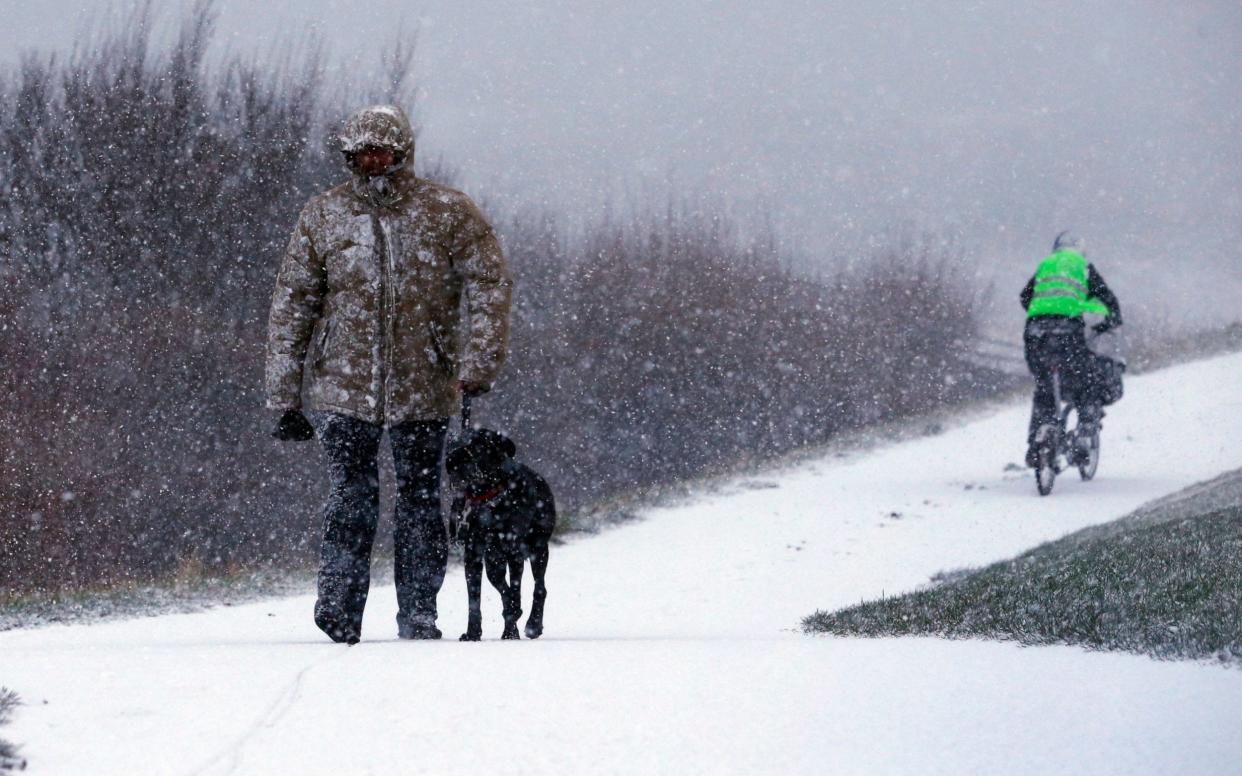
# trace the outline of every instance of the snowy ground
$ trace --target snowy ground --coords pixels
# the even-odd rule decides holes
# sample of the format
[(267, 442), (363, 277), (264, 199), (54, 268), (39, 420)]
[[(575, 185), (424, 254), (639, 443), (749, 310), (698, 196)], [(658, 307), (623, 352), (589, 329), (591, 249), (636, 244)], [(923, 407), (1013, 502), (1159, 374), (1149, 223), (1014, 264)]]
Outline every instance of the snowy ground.
[[(0, 680), (28, 700), (5, 735), (24, 746), (32, 774), (127, 774), (652, 773), (1242, 773), (1242, 670), (1078, 650), (921, 639), (871, 641), (804, 636), (796, 630), (803, 615), (922, 585), (935, 571), (995, 561), (1082, 526), (1117, 518), (1148, 500), (1242, 465), (1242, 356), (1234, 355), (1128, 380), (1127, 397), (1106, 419), (1102, 465), (1095, 483), (1063, 477), (1050, 498), (1038, 498), (1029, 474), (1002, 470), (1021, 455), (1027, 409), (1017, 406), (945, 433), (850, 458), (818, 460), (744, 480), (686, 505), (649, 511), (647, 519), (553, 549), (546, 636), (537, 642), (462, 644), (452, 640), (465, 624), (465, 587), (456, 569), (440, 598), (445, 642), (396, 642), (392, 588), (374, 589), (361, 646), (328, 644), (310, 622), (311, 597), (300, 597), (181, 615), (0, 633)], [(499, 601), (486, 596), (487, 638), (499, 635)]]

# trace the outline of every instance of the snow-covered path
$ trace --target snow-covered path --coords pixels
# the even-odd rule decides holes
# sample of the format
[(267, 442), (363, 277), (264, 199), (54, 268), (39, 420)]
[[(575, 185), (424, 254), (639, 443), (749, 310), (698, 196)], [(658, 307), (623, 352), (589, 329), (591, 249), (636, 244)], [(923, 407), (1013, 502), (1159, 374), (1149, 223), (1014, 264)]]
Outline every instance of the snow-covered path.
[[(1119, 517), (1146, 501), (1242, 464), (1242, 357), (1235, 354), (1128, 380), (1126, 400), (1108, 413), (1100, 473), (1092, 484), (1062, 477), (1052, 497), (1039, 499), (1028, 474), (1001, 470), (1021, 455), (1028, 409), (1016, 406), (941, 434), (852, 457), (813, 461), (738, 482), (686, 505), (652, 510), (643, 520), (553, 549), (546, 636), (536, 642), (462, 644), (452, 640), (464, 625), (464, 584), (455, 570), (441, 595), (443, 642), (396, 642), (392, 588), (374, 589), (360, 646), (327, 644), (310, 621), (311, 597), (299, 597), (191, 614), (0, 633), (0, 681), (28, 700), (4, 735), (23, 744), (32, 774), (688, 773), (1242, 773), (1242, 671), (1067, 648), (1024, 648), (997, 643), (811, 638), (796, 632), (803, 615), (923, 584), (936, 571), (994, 561), (1086, 525)], [(499, 601), (486, 596), (486, 638), (499, 635)]]

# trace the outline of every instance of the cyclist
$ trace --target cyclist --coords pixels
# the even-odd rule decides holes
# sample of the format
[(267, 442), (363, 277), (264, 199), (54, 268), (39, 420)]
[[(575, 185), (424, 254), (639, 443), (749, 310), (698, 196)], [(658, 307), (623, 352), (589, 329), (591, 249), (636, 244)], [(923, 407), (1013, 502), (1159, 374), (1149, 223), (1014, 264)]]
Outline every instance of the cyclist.
[(1101, 378), (1095, 357), (1086, 342), (1083, 314), (1088, 312), (1105, 315), (1105, 319), (1092, 328), (1099, 334), (1121, 325), (1122, 319), (1118, 301), (1094, 266), (1086, 261), (1085, 241), (1065, 230), (1055, 238), (1051, 255), (1042, 260), (1019, 296), (1026, 313), (1024, 347), (1027, 364), (1036, 381), (1025, 462), (1032, 469), (1038, 465), (1037, 433), (1041, 426), (1056, 423), (1058, 410), (1053, 387), (1053, 368), (1060, 364), (1064, 387), (1073, 395), (1080, 425), (1098, 423), (1103, 416), (1100, 394)]

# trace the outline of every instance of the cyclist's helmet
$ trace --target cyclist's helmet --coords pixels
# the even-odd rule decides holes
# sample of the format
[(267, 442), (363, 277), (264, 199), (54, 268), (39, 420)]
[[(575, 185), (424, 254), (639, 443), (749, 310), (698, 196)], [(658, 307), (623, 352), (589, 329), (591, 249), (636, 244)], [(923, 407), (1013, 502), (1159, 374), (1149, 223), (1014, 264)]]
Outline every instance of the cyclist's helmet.
[(1060, 251), (1065, 250), (1072, 251), (1082, 256), (1086, 256), (1086, 241), (1079, 236), (1066, 229), (1058, 234), (1055, 239), (1052, 249), (1054, 253)]

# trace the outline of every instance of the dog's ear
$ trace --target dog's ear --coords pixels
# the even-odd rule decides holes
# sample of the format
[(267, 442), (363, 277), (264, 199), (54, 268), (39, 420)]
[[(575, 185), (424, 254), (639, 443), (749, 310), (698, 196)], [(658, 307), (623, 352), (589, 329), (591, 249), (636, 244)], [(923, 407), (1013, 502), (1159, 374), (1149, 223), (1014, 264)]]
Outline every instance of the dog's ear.
[(445, 470), (451, 480), (460, 480), (470, 476), (470, 472), (477, 464), (480, 453), (479, 442), (475, 432), (471, 431), (468, 435), (453, 442), (446, 451), (445, 458)]
[(480, 429), (478, 432), (480, 443), (486, 446), (488, 450), (507, 458), (513, 458), (516, 453), (516, 445), (508, 437), (501, 433), (490, 429)]

